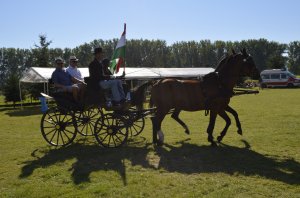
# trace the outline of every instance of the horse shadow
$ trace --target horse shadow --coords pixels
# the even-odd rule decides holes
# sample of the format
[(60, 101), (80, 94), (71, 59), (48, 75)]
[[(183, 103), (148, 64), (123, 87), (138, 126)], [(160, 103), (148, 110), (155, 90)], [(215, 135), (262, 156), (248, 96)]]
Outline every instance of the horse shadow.
[[(129, 162), (133, 166), (140, 166), (147, 169), (157, 170), (169, 172), (177, 172), (185, 174), (204, 173), (224, 173), (229, 175), (260, 176), (265, 178), (283, 182), (289, 184), (300, 185), (300, 163), (292, 159), (279, 159), (258, 153), (252, 150), (248, 142), (244, 141), (245, 147), (243, 148), (231, 146), (223, 144), (217, 147), (195, 145), (183, 141), (170, 145), (166, 144), (162, 147), (155, 147), (151, 144), (142, 142), (135, 145), (130, 144), (121, 148), (110, 148), (108, 149), (102, 148), (97, 145), (86, 145), (77, 143), (69, 146), (51, 150), (45, 149), (45, 151), (37, 149), (30, 154), (36, 159), (24, 162), (19, 178), (26, 178), (33, 174), (34, 170), (41, 167), (45, 168), (60, 162), (63, 162), (70, 159), (77, 159), (70, 168), (72, 179), (75, 185), (85, 182), (90, 182), (90, 173), (102, 170), (112, 170), (118, 172), (122, 180), (124, 185), (127, 185), (126, 168)], [(151, 161), (150, 153), (153, 157), (153, 152), (156, 157)], [(37, 156), (42, 154), (42, 157)]]
[[(90, 174), (95, 171), (104, 170), (113, 170), (119, 173), (124, 185), (127, 185), (126, 170), (126, 164), (125, 160), (129, 160), (131, 162), (132, 166), (139, 165), (145, 168), (151, 168), (151, 165), (148, 163), (146, 158), (150, 148), (148, 147), (149, 143), (143, 146), (133, 147), (135, 146), (128, 146), (120, 148), (103, 148), (98, 145), (85, 145), (76, 143), (69, 146), (51, 150), (45, 149), (45, 151), (40, 150), (36, 149), (30, 155), (36, 159), (30, 161), (22, 162), (25, 164), (22, 168), (19, 178), (24, 178), (28, 177), (33, 174), (34, 170), (41, 167), (45, 168), (60, 162), (63, 162), (70, 159), (77, 159), (68, 170), (72, 172), (71, 176), (73, 181), (76, 185), (85, 182), (90, 182)], [(45, 154), (41, 157), (37, 157), (41, 154)]]
[(156, 152), (160, 157), (160, 161), (158, 167), (159, 169), (163, 169), (168, 172), (177, 172), (186, 174), (201, 173), (225, 173), (231, 175), (235, 175), (254, 176), (258, 175), (265, 178), (283, 182), (289, 184), (300, 184), (300, 163), (292, 159), (278, 159), (252, 151), (249, 144), (246, 140), (242, 140), (246, 147), (242, 148), (221, 144), (217, 147), (205, 146), (201, 146), (187, 143), (183, 141), (176, 143), (181, 145), (166, 145), (163, 147), (157, 147)]

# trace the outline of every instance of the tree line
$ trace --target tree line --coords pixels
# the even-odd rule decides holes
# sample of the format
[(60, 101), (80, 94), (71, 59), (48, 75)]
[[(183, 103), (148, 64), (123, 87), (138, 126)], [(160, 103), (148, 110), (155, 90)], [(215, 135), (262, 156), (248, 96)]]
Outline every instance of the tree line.
[[(292, 72), (296, 74), (300, 74), (300, 41), (294, 41), (287, 44), (270, 41), (266, 39), (252, 39), (232, 42), (232, 41), (213, 41), (208, 40), (192, 41), (185, 41), (177, 42), (171, 45), (167, 45), (166, 41), (162, 40), (132, 39), (127, 41), (126, 46), (126, 67), (216, 67), (221, 57), (228, 53), (233, 49), (237, 51), (242, 48), (246, 48), (248, 52), (252, 55), (257, 66), (261, 70), (272, 68), (279, 68), (286, 67)], [(15, 86), (7, 86), (16, 80), (17, 83), (21, 76), (23, 71), (30, 67), (54, 67), (54, 58), (60, 56), (68, 62), (69, 56), (74, 55), (79, 59), (78, 67), (87, 67), (89, 63), (93, 60), (93, 49), (100, 46), (103, 48), (108, 58), (112, 56), (115, 47), (117, 43), (118, 39), (106, 40), (98, 39), (89, 43), (85, 43), (75, 48), (50, 48), (52, 41), (47, 41), (46, 35), (39, 35), (39, 44), (30, 49), (8, 48), (0, 47), (0, 89), (2, 92)]]

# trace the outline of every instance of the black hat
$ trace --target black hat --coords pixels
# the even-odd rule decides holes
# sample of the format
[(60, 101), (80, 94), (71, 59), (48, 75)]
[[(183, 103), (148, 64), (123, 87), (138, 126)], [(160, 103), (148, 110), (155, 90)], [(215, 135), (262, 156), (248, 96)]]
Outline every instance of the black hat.
[(101, 53), (103, 53), (103, 49), (100, 47), (98, 47), (94, 49), (94, 54)]

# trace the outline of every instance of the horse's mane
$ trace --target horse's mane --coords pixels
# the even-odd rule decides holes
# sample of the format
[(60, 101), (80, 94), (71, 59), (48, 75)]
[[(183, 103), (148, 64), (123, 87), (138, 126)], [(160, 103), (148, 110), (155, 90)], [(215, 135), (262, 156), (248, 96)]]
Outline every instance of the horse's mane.
[(223, 56), (223, 60), (222, 58), (220, 62), (219, 61), (217, 68), (216, 66), (215, 72), (220, 72), (224, 67), (226, 65), (237, 56), (242, 54), (238, 53), (234, 53), (230, 55), (227, 55), (229, 54)]

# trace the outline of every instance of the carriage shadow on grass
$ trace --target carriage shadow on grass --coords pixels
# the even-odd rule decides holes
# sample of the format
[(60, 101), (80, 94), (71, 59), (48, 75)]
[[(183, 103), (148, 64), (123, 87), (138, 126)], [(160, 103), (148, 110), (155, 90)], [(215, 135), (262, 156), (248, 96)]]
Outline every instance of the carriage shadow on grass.
[[(107, 171), (112, 170), (118, 172), (122, 179), (124, 185), (127, 185), (126, 172), (126, 167), (125, 160), (129, 160), (131, 162), (132, 166), (139, 165), (146, 168), (151, 168), (146, 159), (147, 155), (149, 151), (148, 144), (141, 146), (129, 146), (118, 148), (103, 148), (98, 145), (84, 145), (80, 143), (76, 143), (69, 146), (50, 150), (47, 149), (43, 156), (43, 152), (37, 149), (30, 154), (37, 159), (30, 161), (26, 161), (18, 178), (25, 178), (31, 175), (35, 169), (43, 167), (44, 168), (55, 164), (59, 162), (64, 162), (65, 160), (76, 159), (76, 160), (69, 169), (72, 173), (72, 179), (75, 184), (79, 184), (83, 182), (91, 182), (89, 177), (92, 172), (97, 171), (103, 170)], [(42, 157), (35, 156), (41, 154), (42, 152)]]
[[(77, 184), (90, 181), (89, 175), (94, 171), (107, 170), (117, 171), (122, 179), (124, 185), (127, 185), (126, 168), (127, 165), (125, 161), (129, 160), (132, 166), (139, 166), (149, 169), (157, 169), (168, 172), (176, 172), (185, 174), (206, 173), (224, 173), (230, 175), (259, 176), (270, 179), (283, 182), (289, 184), (300, 184), (300, 163), (292, 159), (282, 160), (266, 156), (251, 150), (249, 144), (244, 140), (245, 146), (244, 148), (235, 147), (223, 144), (218, 147), (204, 146), (200, 146), (183, 141), (173, 145), (166, 145), (162, 147), (157, 147), (153, 148), (152, 144), (144, 143), (137, 145), (130, 145), (116, 149), (106, 149), (102, 148), (97, 145), (85, 145), (76, 143), (69, 146), (51, 150), (47, 150), (42, 157), (35, 156), (36, 150), (31, 155), (37, 159), (25, 162), (19, 178), (25, 178), (33, 174), (34, 170), (41, 167), (46, 168), (59, 162), (71, 159), (77, 160), (69, 169), (72, 173), (73, 182)], [(148, 158), (150, 152), (154, 152), (158, 159), (156, 165), (153, 165)]]

